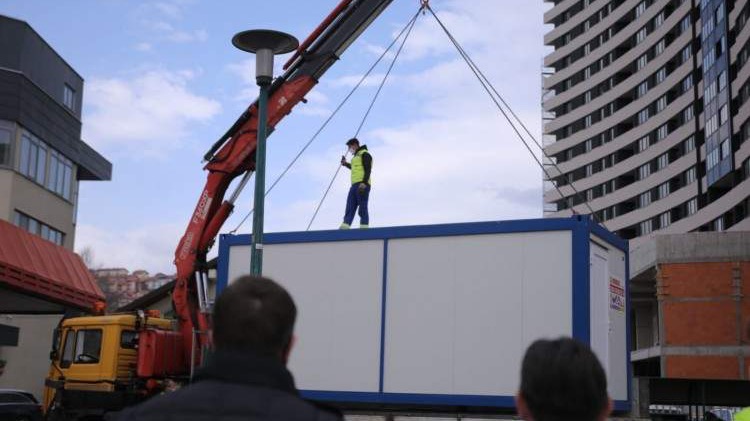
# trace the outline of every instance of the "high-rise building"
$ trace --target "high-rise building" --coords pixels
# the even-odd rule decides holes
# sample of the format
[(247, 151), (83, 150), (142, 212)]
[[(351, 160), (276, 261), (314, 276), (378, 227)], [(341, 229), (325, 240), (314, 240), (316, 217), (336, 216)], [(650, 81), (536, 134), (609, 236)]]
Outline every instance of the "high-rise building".
[(544, 140), (549, 178), (545, 177), (545, 214), (551, 217), (590, 212), (609, 229), (637, 245), (653, 233), (679, 233), (701, 231), (750, 230), (750, 63), (750, 0), (546, 0), (553, 4), (544, 16), (544, 22), (554, 26), (543, 40), (555, 50), (545, 57), (543, 82)]
[(34, 29), (25, 22), (0, 15), (0, 218), (71, 250), (74, 245), (79, 181), (110, 180), (112, 164), (81, 140), (81, 110), (83, 91), (83, 79)]

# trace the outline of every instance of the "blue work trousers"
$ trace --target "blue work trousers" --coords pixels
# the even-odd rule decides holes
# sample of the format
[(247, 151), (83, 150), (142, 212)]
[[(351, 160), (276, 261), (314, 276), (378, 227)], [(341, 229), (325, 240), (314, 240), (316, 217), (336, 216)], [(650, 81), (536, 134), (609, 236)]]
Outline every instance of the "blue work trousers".
[[(344, 223), (348, 225), (352, 224), (356, 210), (359, 209), (360, 225), (369, 225), (368, 200), (371, 187), (365, 183), (356, 183), (351, 186), (348, 194), (344, 219)], [(359, 186), (361, 184), (366, 184), (364, 190), (360, 191)]]

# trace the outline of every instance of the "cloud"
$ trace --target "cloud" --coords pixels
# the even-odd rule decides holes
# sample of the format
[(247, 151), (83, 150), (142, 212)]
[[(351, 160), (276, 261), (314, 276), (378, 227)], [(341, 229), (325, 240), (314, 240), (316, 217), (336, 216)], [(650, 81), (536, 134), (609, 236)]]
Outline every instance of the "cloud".
[(177, 28), (167, 21), (148, 21), (143, 21), (152, 31), (157, 32), (160, 38), (177, 43), (200, 42), (205, 42), (208, 38), (208, 33), (205, 29), (191, 30), (185, 30)]
[(147, 42), (142, 42), (137, 44), (136, 44), (134, 48), (138, 51), (143, 52), (151, 52), (153, 49), (153, 45)]
[[(333, 79), (326, 80), (326, 84), (332, 87), (339, 88), (344, 87), (351, 88), (357, 85), (365, 74), (357, 74), (355, 75), (346, 75)], [(365, 78), (360, 87), (377, 87), (381, 82), (386, 73), (372, 73)], [(389, 77), (389, 82), (393, 81), (394, 76), (392, 73)]]
[(170, 274), (176, 271), (173, 261), (174, 253), (185, 226), (178, 224), (162, 224), (146, 225), (134, 230), (110, 229), (105, 230), (88, 224), (79, 224), (77, 228), (76, 237), (77, 250), (81, 251), (85, 248), (90, 248), (93, 253), (94, 267), (124, 267), (130, 270), (144, 269), (152, 273), (162, 272)]
[(197, 77), (193, 70), (174, 71), (158, 70), (149, 70), (129, 79), (121, 78), (92, 78), (87, 84), (86, 106), (87, 112), (84, 125), (85, 137), (93, 146), (111, 152), (124, 152), (150, 156), (162, 154), (179, 146), (187, 138), (189, 125), (197, 123), (206, 123), (221, 111), (221, 107), (218, 102), (190, 91), (188, 82)]

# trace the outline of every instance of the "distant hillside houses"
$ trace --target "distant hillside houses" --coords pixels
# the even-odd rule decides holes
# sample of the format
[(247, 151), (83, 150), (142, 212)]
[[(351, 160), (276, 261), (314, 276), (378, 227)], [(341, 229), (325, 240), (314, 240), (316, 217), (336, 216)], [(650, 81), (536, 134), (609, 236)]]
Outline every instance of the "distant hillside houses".
[(162, 273), (158, 273), (152, 276), (146, 270), (136, 270), (131, 273), (126, 268), (104, 268), (91, 270), (99, 285), (106, 297), (108, 309), (114, 309), (119, 308), (144, 295), (163, 286), (174, 279), (174, 275), (167, 275)]

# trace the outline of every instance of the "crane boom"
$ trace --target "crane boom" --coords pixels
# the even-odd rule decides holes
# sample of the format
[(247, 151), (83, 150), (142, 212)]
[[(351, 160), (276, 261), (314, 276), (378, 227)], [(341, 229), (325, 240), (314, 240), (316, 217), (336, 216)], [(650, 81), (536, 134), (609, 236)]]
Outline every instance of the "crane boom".
[[(228, 200), (223, 200), (229, 185), (237, 177), (254, 171), (258, 121), (258, 105), (256, 99), (230, 128), (209, 150), (204, 157), (207, 162), (204, 169), (208, 170), (207, 181), (175, 252), (176, 278), (173, 294), (173, 302), (183, 337), (185, 360), (195, 364), (196, 347), (210, 344), (208, 314), (208, 308), (201, 304), (205, 301), (206, 255), (222, 226), (233, 210), (236, 193)], [(300, 46), (284, 67), (285, 73), (273, 81), (269, 91), (268, 116), (269, 133), (317, 83), (319, 79), (340, 57), (349, 46), (393, 0), (342, 0), (336, 7)], [(193, 342), (192, 337), (198, 338), (197, 344)]]

